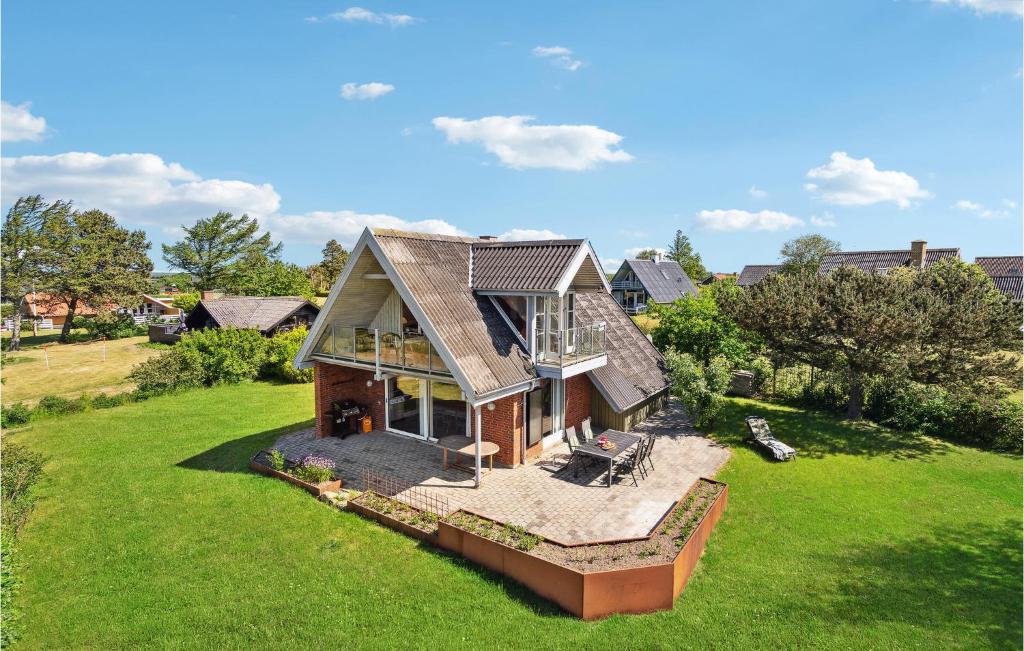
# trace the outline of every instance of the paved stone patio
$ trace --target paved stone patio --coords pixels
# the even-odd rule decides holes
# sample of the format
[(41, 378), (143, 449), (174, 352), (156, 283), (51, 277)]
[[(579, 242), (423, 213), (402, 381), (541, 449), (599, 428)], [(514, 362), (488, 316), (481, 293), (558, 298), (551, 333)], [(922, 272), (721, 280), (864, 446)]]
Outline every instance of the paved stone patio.
[(484, 476), (481, 487), (474, 490), (472, 475), (456, 469), (441, 470), (442, 449), (434, 444), (386, 432), (350, 436), (345, 439), (315, 438), (312, 429), (284, 435), (275, 445), (291, 460), (313, 453), (329, 456), (337, 463), (337, 472), (347, 486), (362, 489), (365, 469), (422, 487), (448, 499), (451, 508), (464, 508), (498, 521), (519, 525), (532, 532), (563, 543), (582, 543), (644, 536), (700, 476), (712, 477), (731, 454), (728, 449), (701, 436), (687, 421), (678, 402), (673, 400), (667, 408), (646, 421), (634, 431), (654, 434), (657, 440), (651, 455), (655, 469), (635, 487), (628, 473), (615, 479), (610, 489), (606, 485), (606, 466), (598, 464), (574, 477), (573, 469), (557, 471), (569, 451), (564, 443), (547, 451), (540, 459), (519, 468), (497, 468)]

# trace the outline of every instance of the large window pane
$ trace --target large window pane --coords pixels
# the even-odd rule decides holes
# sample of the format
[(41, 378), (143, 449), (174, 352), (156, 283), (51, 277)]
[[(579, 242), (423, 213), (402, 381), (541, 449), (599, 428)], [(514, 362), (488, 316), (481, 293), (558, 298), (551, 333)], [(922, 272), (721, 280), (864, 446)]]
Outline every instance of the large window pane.
[(463, 400), (460, 388), (455, 384), (431, 381), (432, 407), (432, 436), (439, 439), (448, 436), (465, 436), (466, 430), (466, 404)]
[(389, 423), (391, 428), (399, 431), (416, 435), (421, 435), (420, 418), (421, 400), (420, 379), (400, 376), (389, 381), (388, 409)]

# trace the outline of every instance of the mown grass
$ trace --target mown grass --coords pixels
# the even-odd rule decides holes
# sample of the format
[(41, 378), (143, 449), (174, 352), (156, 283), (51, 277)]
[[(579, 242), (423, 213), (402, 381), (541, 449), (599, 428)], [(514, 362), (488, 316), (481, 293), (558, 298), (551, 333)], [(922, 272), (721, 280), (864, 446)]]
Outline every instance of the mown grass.
[(20, 401), (33, 403), (45, 395), (76, 397), (82, 393), (109, 393), (130, 390), (135, 386), (126, 378), (135, 365), (159, 353), (160, 349), (149, 347), (147, 337), (141, 336), (103, 342), (55, 344), (42, 348), (36, 338), (24, 342), (21, 351), (5, 353), (1, 371), (3, 377), (2, 400), (5, 405)]
[[(386, 529), (318, 503), (297, 488), (247, 471), (247, 458), (287, 429), (304, 425), (312, 414), (311, 386), (254, 384), (195, 391), (113, 409), (40, 422), (11, 438), (50, 456), (39, 506), (22, 535), (19, 552), (24, 564), (22, 648), (198, 647), (371, 648), (881, 648), (1009, 648), (1021, 640), (1021, 460), (886, 431), (750, 401), (730, 401), (715, 437), (735, 450), (719, 478), (731, 484), (730, 504), (674, 611), (644, 616), (616, 616), (594, 624), (577, 621), (515, 584)], [(800, 460), (773, 464), (742, 444), (742, 417), (754, 411), (766, 416), (778, 436), (802, 450)]]

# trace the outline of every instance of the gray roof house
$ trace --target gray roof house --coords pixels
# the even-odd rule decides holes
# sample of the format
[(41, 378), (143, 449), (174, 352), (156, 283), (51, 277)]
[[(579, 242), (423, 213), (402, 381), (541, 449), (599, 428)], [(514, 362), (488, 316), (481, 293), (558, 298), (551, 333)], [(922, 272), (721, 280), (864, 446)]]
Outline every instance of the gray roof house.
[(642, 259), (624, 260), (611, 280), (612, 295), (627, 314), (638, 314), (647, 311), (649, 300), (659, 304), (669, 304), (676, 300), (698, 294), (694, 284), (675, 260), (653, 259)]
[(589, 417), (595, 425), (627, 429), (662, 406), (669, 388), (663, 358), (614, 300), (597, 256), (587, 240), (500, 242), (490, 238), (457, 237), (379, 229), (365, 229), (294, 361), (298, 367), (314, 368), (317, 436), (333, 434), (332, 409), (345, 404), (370, 416), (373, 428), (430, 442), (494, 443), (498, 450), (493, 460), (509, 466), (519, 466), (559, 441), (568, 427), (579, 427)]
[(318, 307), (302, 297), (287, 297), (211, 296), (207, 294), (186, 317), (185, 326), (190, 330), (217, 328), (255, 329), (266, 335), (270, 335), (302, 326), (307, 328), (320, 312)]
[(749, 287), (755, 285), (769, 275), (778, 272), (782, 265), (746, 265), (741, 271), (737, 279), (737, 285), (741, 287)]
[(1024, 256), (1014, 255), (1010, 256), (994, 256), (976, 257), (974, 262), (984, 270), (992, 279), (998, 289), (1014, 300), (1021, 301), (1024, 296), (1024, 276), (1021, 271), (1024, 267)]
[(890, 269), (911, 266), (922, 268), (944, 259), (959, 259), (960, 253), (959, 248), (939, 248), (929, 249), (925, 240), (912, 241), (910, 249), (837, 252), (825, 255), (819, 264), (818, 274), (828, 273), (842, 266), (853, 266), (870, 273), (884, 273)]

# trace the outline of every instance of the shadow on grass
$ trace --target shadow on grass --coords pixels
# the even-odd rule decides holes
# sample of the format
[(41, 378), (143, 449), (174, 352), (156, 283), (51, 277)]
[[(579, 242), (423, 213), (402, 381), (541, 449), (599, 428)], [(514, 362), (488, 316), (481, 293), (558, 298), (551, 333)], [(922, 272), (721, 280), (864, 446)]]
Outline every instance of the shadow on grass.
[(775, 437), (797, 449), (799, 457), (821, 458), (831, 454), (845, 454), (871, 456), (887, 456), (898, 459), (923, 459), (949, 451), (950, 445), (914, 432), (899, 432), (864, 421), (858, 422), (845, 421), (828, 414), (760, 403), (754, 405), (730, 399), (722, 410), (711, 433), (716, 440), (732, 446), (746, 446), (745, 440), (748, 434), (744, 419), (748, 415), (761, 415), (767, 420)]
[(1001, 525), (976, 524), (972, 526), (936, 529), (928, 536), (884, 546), (868, 545), (853, 548), (827, 560), (847, 568), (834, 593), (823, 600), (823, 610), (832, 619), (855, 623), (896, 622), (926, 628), (943, 628), (952, 632), (965, 625), (978, 627), (996, 648), (1016, 648), (1020, 643), (1022, 632), (1021, 608), (1022, 540), (1020, 523), (1008, 520)]
[(282, 435), (305, 428), (312, 427), (316, 421), (311, 419), (231, 440), (182, 461), (175, 465), (183, 468), (221, 472), (250, 472), (249, 459), (260, 450), (268, 448)]

